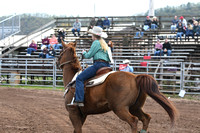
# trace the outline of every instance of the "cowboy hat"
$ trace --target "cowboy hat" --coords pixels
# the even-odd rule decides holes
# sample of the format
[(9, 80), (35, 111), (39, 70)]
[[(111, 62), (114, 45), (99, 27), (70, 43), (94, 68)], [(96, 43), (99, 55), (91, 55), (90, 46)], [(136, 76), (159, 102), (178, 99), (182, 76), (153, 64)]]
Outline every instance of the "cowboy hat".
[(95, 26), (94, 25), (93, 29), (91, 29), (87, 32), (104, 38), (107, 38), (108, 36), (104, 31), (103, 33), (103, 29), (101, 27)]
[(123, 64), (126, 64), (131, 62), (127, 59), (123, 61)]

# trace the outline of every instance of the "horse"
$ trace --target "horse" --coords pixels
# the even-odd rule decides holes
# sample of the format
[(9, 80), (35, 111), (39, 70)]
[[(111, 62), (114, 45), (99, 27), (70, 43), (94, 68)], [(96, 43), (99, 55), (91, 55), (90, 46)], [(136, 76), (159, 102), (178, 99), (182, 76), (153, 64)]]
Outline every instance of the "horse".
[[(141, 133), (146, 133), (150, 122), (151, 116), (148, 114), (143, 112), (142, 108), (148, 95), (164, 108), (168, 114), (170, 118), (172, 126), (173, 126), (177, 118), (178, 112), (176, 108), (171, 101), (170, 101), (159, 91), (159, 87), (156, 81), (152, 76), (144, 74), (136, 75), (132, 73), (128, 72), (117, 71), (110, 74), (102, 84), (93, 87), (89, 87), (85, 88), (84, 101), (84, 107), (75, 106), (71, 107), (72, 106), (67, 106), (72, 100), (74, 96), (75, 92), (75, 88), (71, 87), (65, 95), (65, 105), (66, 109), (69, 113), (69, 117), (71, 121), (74, 128), (74, 133), (82, 133), (82, 127), (88, 115), (100, 114), (112, 111), (122, 120), (123, 120), (129, 124), (131, 128), (131, 133), (137, 133), (137, 124), (139, 120), (142, 121), (143, 126), (142, 127)], [(63, 80), (65, 89), (67, 89), (66, 85), (67, 86), (70, 82), (74, 76), (81, 68), (80, 62), (76, 54), (76, 42), (70, 42), (67, 44), (62, 41), (63, 48), (57, 61), (57, 63), (63, 72)]]

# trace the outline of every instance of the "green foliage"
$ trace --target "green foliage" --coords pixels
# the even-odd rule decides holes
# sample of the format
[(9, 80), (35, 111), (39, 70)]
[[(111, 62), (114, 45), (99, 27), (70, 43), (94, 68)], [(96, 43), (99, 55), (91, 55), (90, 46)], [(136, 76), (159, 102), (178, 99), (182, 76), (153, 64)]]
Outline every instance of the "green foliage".
[[(195, 4), (193, 3), (187, 2), (189, 3), (185, 4), (175, 7), (174, 6), (172, 7), (166, 6), (168, 7), (162, 8), (155, 10), (155, 16), (175, 16), (173, 15), (182, 16), (182, 15), (189, 16), (199, 16), (200, 12), (200, 3)], [(146, 14), (147, 16), (147, 13)]]
[(57, 88), (43, 86), (17, 86), (5, 85), (1, 85), (1, 87), (6, 87), (13, 88), (17, 88), (28, 89), (41, 90), (53, 90), (60, 91), (64, 91), (64, 87), (55, 87)]
[(29, 14), (25, 14), (21, 15), (21, 32), (18, 34), (25, 35), (26, 35), (42, 26), (43, 25), (44, 25), (49, 22), (53, 20), (53, 17), (46, 14), (37, 14), (33, 15)]

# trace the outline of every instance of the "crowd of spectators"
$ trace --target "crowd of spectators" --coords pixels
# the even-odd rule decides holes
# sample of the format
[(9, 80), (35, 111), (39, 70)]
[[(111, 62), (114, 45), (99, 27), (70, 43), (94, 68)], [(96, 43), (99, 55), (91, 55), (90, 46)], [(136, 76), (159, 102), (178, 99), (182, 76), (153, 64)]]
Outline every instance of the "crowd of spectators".
[(172, 48), (171, 43), (167, 40), (169, 39), (165, 39), (165, 42), (162, 44), (159, 39), (158, 39), (155, 45), (155, 49), (154, 56), (170, 56), (172, 52)]
[[(40, 48), (41, 50), (41, 52), (40, 52), (38, 57), (41, 58), (55, 58), (56, 54), (56, 49), (62, 49), (62, 40), (64, 41), (65, 36), (65, 32), (63, 28), (62, 30), (58, 31), (58, 40), (54, 34), (53, 33), (52, 37), (48, 38), (49, 37), (45, 37), (42, 39), (42, 43)], [(33, 39), (32, 42), (27, 49), (27, 54), (25, 55), (30, 56), (31, 56), (32, 53), (36, 51), (37, 51), (38, 46), (37, 45)]]
[(195, 19), (195, 17), (192, 17), (194, 18), (188, 20), (188, 22), (182, 15), (179, 19), (178, 21), (177, 17), (176, 15), (172, 21), (171, 26), (171, 33), (176, 33), (176, 41), (177, 39), (177, 42), (179, 37), (181, 42), (182, 40), (183, 35), (185, 39), (185, 41), (187, 40), (189, 41), (191, 35), (192, 39), (196, 39), (194, 38), (196, 37), (198, 41), (198, 37), (200, 34), (200, 22), (199, 24), (200, 19)]
[(143, 30), (146, 31), (151, 30), (149, 29), (154, 30), (156, 30), (157, 29), (159, 24), (158, 21), (157, 17), (155, 16), (152, 18), (151, 18), (148, 16), (146, 16), (146, 20), (144, 22)]
[[(176, 34), (175, 38), (177, 41), (179, 37), (181, 41), (184, 36), (185, 40), (190, 40), (190, 36), (194, 39), (196, 36), (197, 40), (200, 33), (200, 24), (199, 20), (194, 17), (191, 19), (187, 21), (183, 16), (177, 17), (175, 15), (173, 19), (172, 19), (170, 28), (171, 32)], [(61, 49), (62, 47), (62, 40), (64, 41), (66, 34), (65, 29), (60, 29), (62, 30), (58, 30), (58, 38), (54, 35), (53, 34), (51, 38), (45, 37), (42, 39), (42, 43), (41, 48), (42, 52), (39, 55), (40, 58), (54, 58), (56, 54), (55, 49)], [(138, 31), (134, 37), (135, 38), (142, 38), (144, 34), (142, 31), (156, 30), (159, 26), (159, 22), (156, 16), (150, 18), (150, 16), (146, 16), (146, 18), (144, 22), (144, 26)], [(167, 38), (163, 44), (161, 44), (160, 40), (157, 40), (157, 41), (155, 45), (155, 49), (154, 56), (170, 56), (172, 51), (171, 45), (168, 41)], [(98, 26), (105, 30), (110, 28), (110, 20), (106, 16), (103, 21), (101, 17), (100, 16), (96, 22), (95, 17), (93, 17), (90, 22), (88, 28), (88, 30), (93, 28), (94, 26)], [(81, 23), (78, 18), (77, 18), (75, 22), (73, 24), (72, 33), (76, 36), (80, 36), (81, 24)], [(33, 52), (37, 51), (37, 44), (36, 44), (33, 39), (32, 42), (27, 49), (27, 56), (30, 56)], [(108, 44), (110, 47), (113, 52), (113, 45), (111, 40)]]

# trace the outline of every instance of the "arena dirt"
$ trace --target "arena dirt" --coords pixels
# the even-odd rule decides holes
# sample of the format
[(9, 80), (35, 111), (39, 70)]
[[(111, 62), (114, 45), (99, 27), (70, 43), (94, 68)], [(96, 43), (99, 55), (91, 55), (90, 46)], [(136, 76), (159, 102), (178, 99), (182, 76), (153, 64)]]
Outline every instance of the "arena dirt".
[[(63, 93), (62, 91), (40, 90), (30, 90), (26, 89), (14, 88), (0, 87), (0, 133), (72, 133), (73, 129), (72, 125), (68, 117), (68, 113), (65, 109), (64, 104)], [(170, 126), (170, 121), (168, 116), (164, 109), (150, 98), (148, 98), (146, 102), (143, 110), (153, 116), (149, 126), (149, 132), (152, 133), (200, 133), (200, 101), (193, 100), (177, 99), (171, 99), (174, 103), (180, 113), (180, 117), (172, 130)], [(83, 133), (130, 133), (130, 128), (128, 124), (121, 120), (112, 112), (107, 112), (109, 113), (88, 116), (85, 123), (83, 127)], [(138, 124), (138, 130), (142, 128), (141, 121)]]

